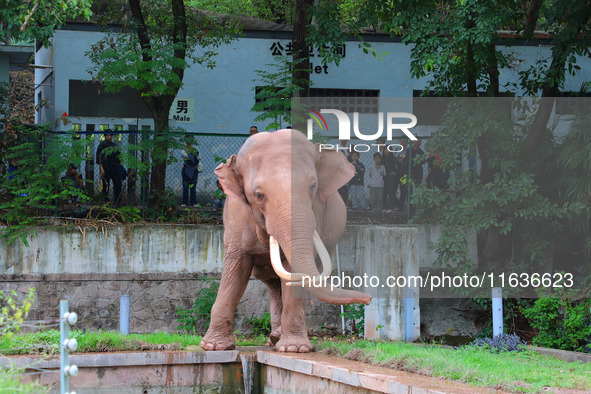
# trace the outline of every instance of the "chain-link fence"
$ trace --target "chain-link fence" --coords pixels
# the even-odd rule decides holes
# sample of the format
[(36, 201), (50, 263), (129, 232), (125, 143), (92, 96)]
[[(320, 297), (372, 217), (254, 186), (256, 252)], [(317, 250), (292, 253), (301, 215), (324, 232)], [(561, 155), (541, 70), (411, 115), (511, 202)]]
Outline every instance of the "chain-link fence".
[[(181, 132), (157, 133), (149, 130), (135, 131), (115, 130), (112, 140), (120, 152), (121, 162), (127, 173), (121, 183), (121, 190), (117, 206), (139, 207), (143, 213), (152, 202), (148, 201), (153, 172), (159, 170), (166, 192), (166, 206), (195, 205), (207, 207), (221, 208), (221, 196), (214, 171), (221, 161), (238, 152), (249, 135)], [(100, 168), (97, 162), (97, 149), (105, 139), (106, 131), (75, 131), (71, 132), (52, 132), (41, 134), (45, 146), (57, 134), (62, 136), (58, 139), (64, 148), (59, 150), (58, 155), (67, 156), (65, 162), (52, 168), (57, 172), (64, 172), (60, 175), (62, 182), (74, 173), (84, 195), (89, 198), (59, 198), (57, 202), (46, 204), (55, 206), (44, 211), (46, 215), (62, 216), (60, 212), (79, 210), (80, 216), (94, 205), (101, 205), (104, 201), (106, 179), (100, 176)], [(410, 200), (415, 184), (426, 182), (430, 167), (424, 159), (419, 178), (407, 159), (404, 166), (398, 166), (395, 195), (397, 211), (409, 219), (411, 215)], [(192, 201), (188, 181), (183, 182), (183, 168), (189, 152), (199, 157), (199, 165), (195, 167), (196, 177), (195, 187), (196, 201)], [(361, 141), (353, 139), (349, 143), (351, 150), (359, 153), (359, 159), (368, 170), (374, 161), (373, 155), (378, 151)], [(158, 168), (153, 165), (158, 138), (165, 143), (167, 148), (165, 156), (166, 166)], [(474, 155), (465, 155), (458, 171), (470, 170), (477, 172), (479, 164), (474, 146)], [(28, 173), (17, 174), (24, 186), (33, 174), (30, 170)], [(110, 188), (108, 195), (113, 202), (115, 195), (115, 182), (109, 179)], [(29, 192), (12, 191), (12, 195), (22, 195), (24, 201), (30, 202)], [(324, 143), (340, 146), (338, 139), (327, 137)], [(421, 152), (428, 152), (426, 140), (431, 137), (425, 136), (423, 140)], [(347, 203), (351, 201), (351, 194), (347, 191), (341, 194)], [(369, 188), (364, 186), (365, 200), (369, 201)], [(66, 149), (70, 144), (75, 146), (79, 142), (81, 149)], [(42, 153), (47, 156), (40, 160), (47, 167), (48, 153)], [(35, 160), (32, 164), (32, 171), (39, 167)], [(67, 162), (75, 163), (69, 170)], [(365, 186), (370, 177), (366, 174)], [(410, 146), (410, 140), (403, 144)], [(55, 149), (49, 154), (56, 155)], [(395, 149), (402, 149), (399, 144)], [(415, 157), (408, 157), (414, 162)], [(399, 182), (400, 177), (406, 178)]]
[[(193, 153), (200, 159), (197, 167), (196, 198), (198, 204), (205, 206), (216, 200), (217, 180), (214, 170), (221, 161), (238, 152), (248, 135), (238, 135), (206, 133), (182, 133), (176, 132), (167, 136), (167, 144), (171, 147), (167, 151), (166, 163), (165, 188), (176, 197), (178, 204), (182, 204), (183, 186), (183, 169), (188, 153)], [(114, 131), (113, 141), (121, 151), (120, 160), (127, 173), (122, 182), (122, 188), (119, 205), (141, 206), (145, 204), (145, 198), (149, 193), (151, 171), (155, 171), (151, 165), (153, 143), (156, 133), (149, 131)], [(101, 179), (99, 166), (97, 162), (97, 150), (100, 144), (105, 138), (105, 131), (100, 132), (82, 132), (75, 137), (86, 139), (86, 157), (76, 169), (85, 186), (86, 192), (91, 196), (96, 196), (103, 192), (105, 178)], [(113, 194), (113, 184), (111, 180), (109, 194)]]

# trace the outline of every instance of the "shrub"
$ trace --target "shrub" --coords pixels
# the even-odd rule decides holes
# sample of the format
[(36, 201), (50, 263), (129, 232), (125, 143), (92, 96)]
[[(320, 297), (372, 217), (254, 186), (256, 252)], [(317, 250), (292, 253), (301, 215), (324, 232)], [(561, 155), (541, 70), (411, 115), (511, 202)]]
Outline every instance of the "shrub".
[(553, 298), (538, 298), (531, 307), (524, 309), (524, 315), (530, 319), (531, 325), (537, 330), (537, 335), (533, 340), (533, 344), (537, 346), (584, 352), (591, 352), (591, 323), (590, 315), (591, 299)]
[[(198, 291), (197, 296), (191, 308), (189, 309), (183, 309), (180, 305), (176, 311), (179, 316), (179, 320), (182, 324), (178, 326), (178, 329), (182, 329), (189, 333), (198, 333), (201, 331), (206, 331), (209, 327), (211, 316), (211, 311), (216, 299), (219, 286), (219, 280), (214, 277), (204, 276), (200, 278), (204, 283), (204, 286)], [(203, 323), (203, 330), (199, 330), (200, 323)]]
[(34, 288), (31, 288), (26, 296), (22, 301), (20, 307), (16, 300), (17, 292), (13, 290), (7, 294), (0, 290), (0, 338), (5, 338), (10, 339), (14, 334), (14, 333), (19, 331), (22, 324), (27, 317), (35, 297), (34, 292)]
[(478, 338), (470, 344), (463, 347), (464, 348), (480, 348), (488, 351), (492, 353), (511, 352), (520, 352), (526, 350), (526, 344), (515, 334), (502, 334), (491, 338)]
[(254, 316), (250, 319), (245, 320), (246, 323), (250, 323), (253, 327), (253, 334), (256, 336), (264, 335), (268, 335), (271, 333), (272, 327), (270, 313), (267, 312), (261, 316)]
[[(13, 289), (9, 294), (0, 291), (0, 342), (9, 341), (13, 338), (14, 333), (19, 331), (27, 316), (34, 300), (34, 290), (32, 287), (20, 304), (16, 301), (17, 293)], [(44, 391), (40, 388), (38, 383), (21, 384), (19, 380), (19, 375), (23, 374), (24, 370), (12, 367), (7, 368), (0, 368), (0, 392), (12, 393), (36, 393)]]
[(346, 319), (350, 320), (351, 330), (352, 333), (358, 336), (362, 336), (364, 333), (364, 328), (365, 306), (362, 304), (350, 304), (345, 306), (344, 312), (340, 315), (345, 317)]

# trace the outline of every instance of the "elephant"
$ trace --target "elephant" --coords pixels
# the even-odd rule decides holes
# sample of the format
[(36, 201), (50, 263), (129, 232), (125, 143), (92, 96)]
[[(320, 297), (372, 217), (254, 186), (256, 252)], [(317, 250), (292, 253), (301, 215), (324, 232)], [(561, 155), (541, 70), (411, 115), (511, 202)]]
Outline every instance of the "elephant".
[[(362, 292), (322, 286), (316, 287), (305, 281), (305, 276), (314, 280), (328, 277), (331, 272), (331, 257), (346, 225), (346, 207), (337, 190), (352, 178), (355, 171), (342, 152), (319, 149), (320, 145), (310, 142), (303, 133), (294, 129), (255, 134), (248, 138), (238, 152), (216, 168), (215, 172), (227, 197), (223, 213), (225, 256), (219, 290), (211, 314), (210, 327), (199, 345), (205, 350), (229, 350), (235, 347), (233, 331), (234, 313), (252, 275), (266, 284), (269, 292), (272, 329), (267, 344), (282, 352), (311, 352), (314, 348), (309, 340), (305, 318), (305, 290), (322, 301), (333, 304), (370, 303), (371, 295)], [(323, 271), (320, 275), (315, 260), (315, 250), (322, 263)]]

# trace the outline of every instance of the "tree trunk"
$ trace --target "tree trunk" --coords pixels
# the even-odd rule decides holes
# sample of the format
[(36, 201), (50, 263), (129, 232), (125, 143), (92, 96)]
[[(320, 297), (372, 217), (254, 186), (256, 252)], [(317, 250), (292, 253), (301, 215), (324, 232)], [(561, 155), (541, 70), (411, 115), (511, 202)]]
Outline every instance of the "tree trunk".
[[(151, 111), (155, 123), (154, 146), (151, 157), (152, 166), (150, 177), (150, 195), (164, 191), (166, 187), (166, 173), (169, 144), (167, 134), (169, 127), (169, 111), (181, 85), (177, 83), (174, 87), (174, 92), (158, 96), (142, 95), (143, 100)], [(184, 60), (186, 56), (187, 32), (187, 24), (184, 0), (172, 0), (171, 5), (174, 22), (172, 37), (172, 41), (175, 45), (174, 58)], [(150, 55), (151, 47), (150, 36), (139, 0), (129, 0), (129, 4), (132, 15), (137, 22), (137, 34), (142, 50), (142, 61), (147, 62), (153, 61)], [(172, 69), (180, 82), (184, 79), (184, 66), (174, 65)], [(141, 93), (153, 92), (152, 86), (147, 86)]]
[(298, 95), (300, 97), (309, 97), (310, 73), (309, 51), (307, 42), (309, 18), (308, 13), (308, 9), (314, 2), (310, 0), (296, 0), (296, 11), (293, 29), (292, 44), (293, 48), (295, 68), (292, 75), (295, 83), (299, 85), (301, 89)]
[[(296, 10), (293, 31), (292, 40), (294, 67), (292, 74), (293, 83), (302, 89), (293, 95), (296, 97), (309, 97), (310, 73), (309, 51), (307, 42), (309, 18), (308, 13), (308, 7), (313, 4), (313, 0), (296, 0)], [(305, 130), (306, 126), (303, 119), (298, 119), (300, 118), (292, 115), (292, 127), (299, 130)]]
[(168, 150), (168, 139), (166, 135), (169, 127), (169, 122), (168, 118), (170, 106), (169, 104), (168, 110), (162, 109), (158, 112), (154, 112), (155, 132), (153, 136), (155, 141), (151, 159), (152, 164), (150, 182), (150, 194), (152, 196), (165, 190), (166, 186), (166, 174)]

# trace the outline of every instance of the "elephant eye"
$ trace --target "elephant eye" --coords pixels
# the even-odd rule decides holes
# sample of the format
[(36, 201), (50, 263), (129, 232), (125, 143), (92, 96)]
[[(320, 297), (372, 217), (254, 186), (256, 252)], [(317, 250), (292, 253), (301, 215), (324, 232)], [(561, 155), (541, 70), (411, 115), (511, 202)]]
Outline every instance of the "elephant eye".
[(310, 191), (313, 192), (315, 191), (317, 186), (316, 183), (312, 184), (310, 187)]
[(263, 200), (264, 198), (265, 197), (263, 193), (257, 192), (256, 191), (255, 195), (258, 200)]

